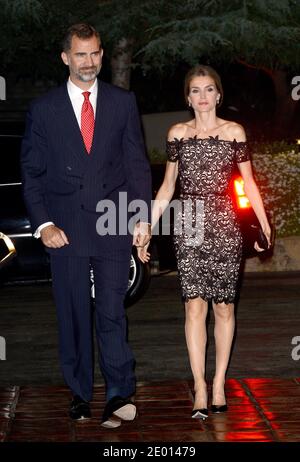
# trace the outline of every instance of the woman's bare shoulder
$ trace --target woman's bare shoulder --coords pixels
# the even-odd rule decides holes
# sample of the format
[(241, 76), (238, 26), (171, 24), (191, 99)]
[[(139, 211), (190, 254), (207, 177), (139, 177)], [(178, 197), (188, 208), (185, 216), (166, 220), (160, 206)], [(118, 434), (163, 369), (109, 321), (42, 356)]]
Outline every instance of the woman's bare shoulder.
[(245, 131), (242, 125), (241, 125), (236, 122), (231, 121), (227, 121), (227, 122), (224, 128), (226, 131), (226, 135), (230, 140), (234, 140), (234, 139), (239, 142), (243, 142), (246, 141), (246, 136)]
[(189, 125), (188, 124), (187, 122), (179, 122), (181, 123), (174, 124), (174, 125), (170, 127), (167, 137), (168, 141), (172, 141), (176, 138), (179, 139), (184, 138)]

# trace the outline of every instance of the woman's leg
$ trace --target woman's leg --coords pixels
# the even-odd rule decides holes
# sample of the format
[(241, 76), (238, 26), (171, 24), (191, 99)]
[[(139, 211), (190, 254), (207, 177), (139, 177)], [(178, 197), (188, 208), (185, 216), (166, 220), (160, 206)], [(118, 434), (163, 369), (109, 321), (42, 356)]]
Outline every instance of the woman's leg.
[(230, 356), (235, 326), (235, 321), (234, 304), (217, 303), (213, 303), (213, 308), (215, 319), (215, 326), (214, 331), (216, 350), (216, 369), (213, 384), (213, 405), (222, 405), (226, 403), (225, 395), (224, 393), (225, 377)]
[(198, 298), (192, 299), (185, 303), (186, 320), (185, 321), (185, 329), (186, 341), (189, 355), (190, 363), (194, 379), (194, 384), (195, 398), (194, 409), (207, 408), (207, 392), (205, 378), (205, 368), (206, 346), (207, 339), (206, 322), (208, 303), (199, 297)]

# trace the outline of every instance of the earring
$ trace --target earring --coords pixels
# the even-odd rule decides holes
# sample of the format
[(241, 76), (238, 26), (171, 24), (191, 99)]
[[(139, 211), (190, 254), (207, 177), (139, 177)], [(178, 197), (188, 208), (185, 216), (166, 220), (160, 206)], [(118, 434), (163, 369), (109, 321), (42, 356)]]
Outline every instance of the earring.
[(190, 108), (192, 106), (190, 100), (188, 105), (189, 105)]
[(216, 100), (216, 102), (218, 105), (220, 101), (220, 97), (219, 96)]

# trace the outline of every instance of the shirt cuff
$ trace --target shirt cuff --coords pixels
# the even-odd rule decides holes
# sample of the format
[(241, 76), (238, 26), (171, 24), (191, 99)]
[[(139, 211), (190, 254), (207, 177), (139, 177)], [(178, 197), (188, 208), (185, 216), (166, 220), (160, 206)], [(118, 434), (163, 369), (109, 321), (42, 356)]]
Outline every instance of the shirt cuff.
[(50, 225), (54, 225), (54, 223), (52, 222), (46, 222), (42, 224), (41, 224), (36, 230), (33, 235), (36, 239), (40, 238), (40, 234), (42, 230), (43, 229), (48, 226)]

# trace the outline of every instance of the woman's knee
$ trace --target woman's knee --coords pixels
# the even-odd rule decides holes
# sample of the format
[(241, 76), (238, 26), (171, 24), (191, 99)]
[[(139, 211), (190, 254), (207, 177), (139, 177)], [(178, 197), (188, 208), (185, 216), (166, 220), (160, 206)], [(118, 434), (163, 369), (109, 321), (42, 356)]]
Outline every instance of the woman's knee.
[(191, 319), (198, 319), (204, 317), (206, 317), (207, 313), (207, 302), (199, 298), (195, 299), (192, 299), (185, 303), (185, 306), (186, 318)]
[(219, 318), (226, 321), (232, 319), (230, 318), (234, 317), (234, 305), (232, 304), (227, 304), (223, 302), (224, 303), (217, 303), (219, 304), (213, 303), (213, 309), (215, 317)]

